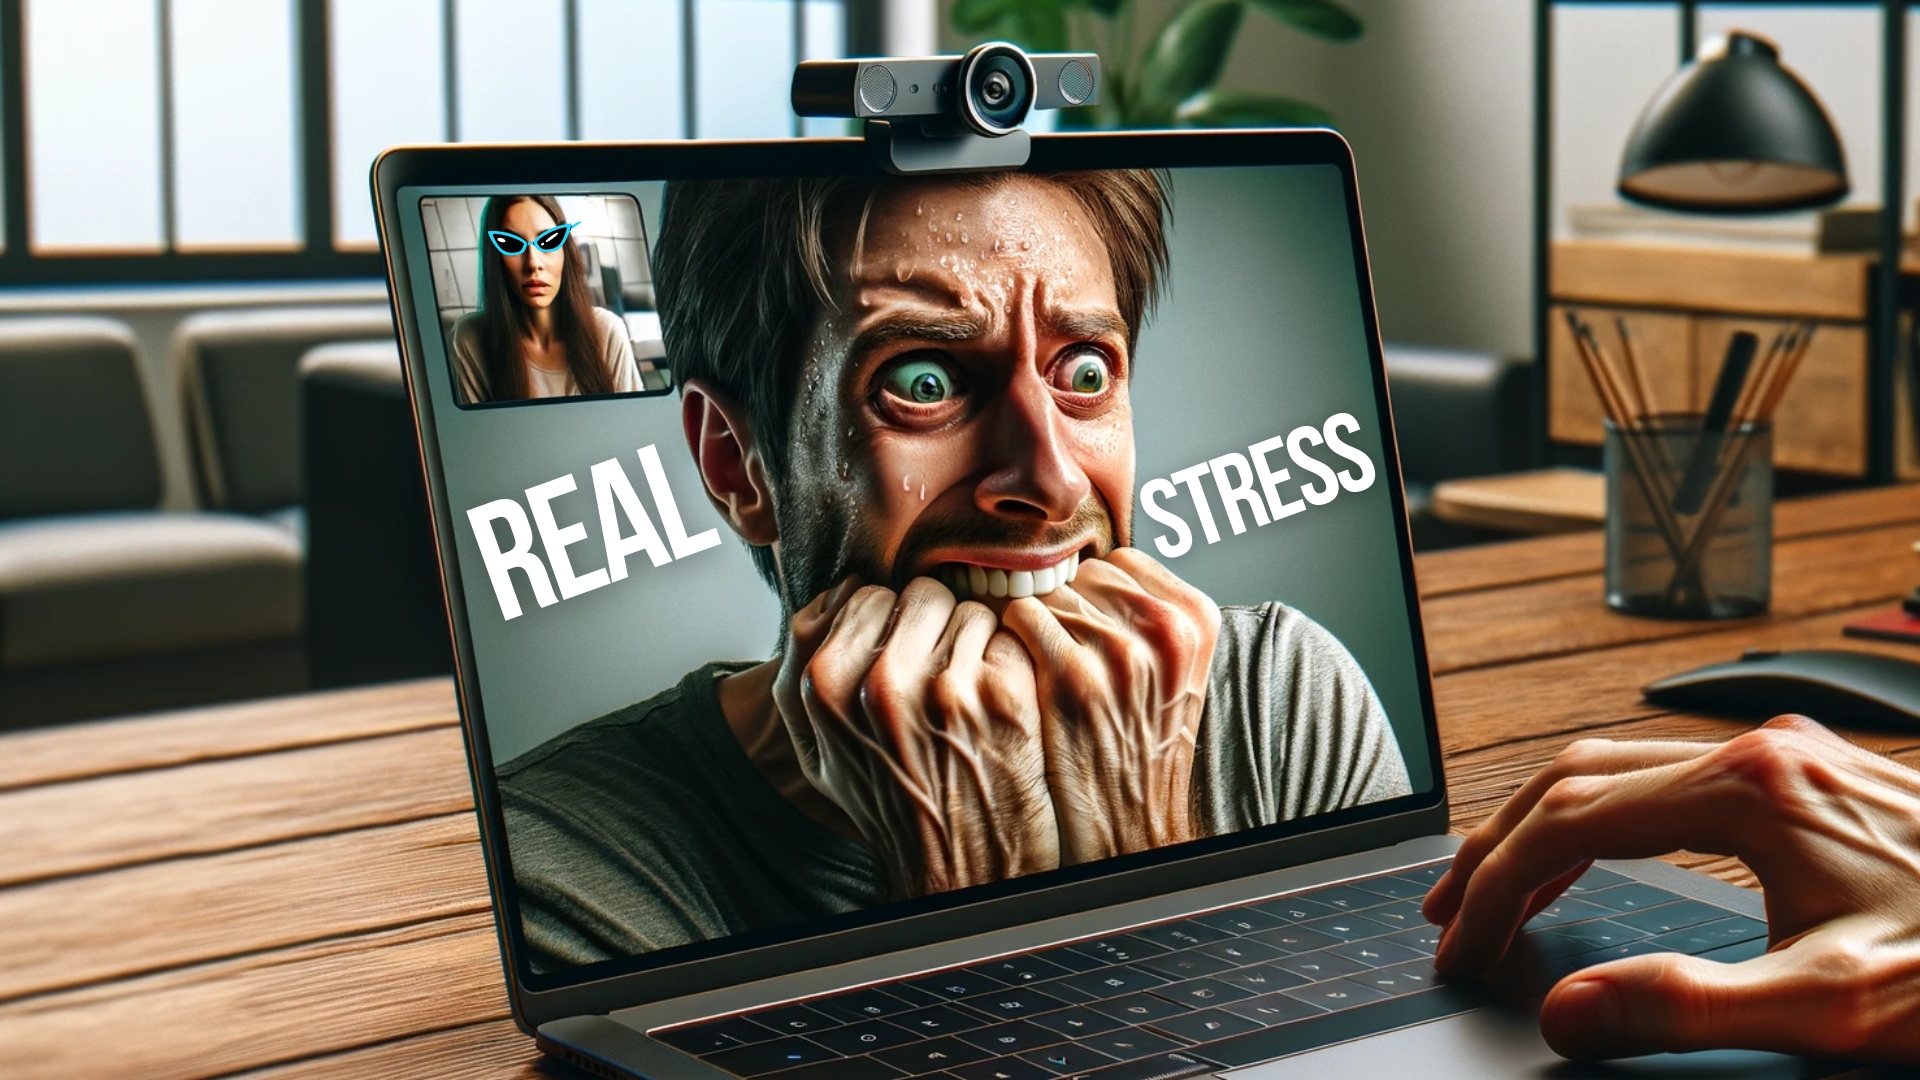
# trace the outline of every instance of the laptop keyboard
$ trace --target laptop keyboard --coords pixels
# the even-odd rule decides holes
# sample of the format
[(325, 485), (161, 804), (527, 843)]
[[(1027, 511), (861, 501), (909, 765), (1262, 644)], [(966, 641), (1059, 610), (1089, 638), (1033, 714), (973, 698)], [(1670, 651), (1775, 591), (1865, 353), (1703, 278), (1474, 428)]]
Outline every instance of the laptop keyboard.
[[(1444, 862), (1140, 927), (1113, 935), (650, 1033), (654, 1037), (738, 1077), (777, 1080), (1053, 1080), (1168, 1080), (1251, 1064), (1469, 1010), (1487, 1002), (1485, 990), (1436, 984), (1431, 962), (1440, 933), (1419, 915), (1420, 901), (1447, 866)], [(1700, 953), (1740, 944), (1735, 960), (1765, 949), (1766, 924), (1595, 867), (1526, 925), (1534, 957), (1527, 979), (1539, 989), (1580, 968), (1631, 955), (1658, 952)]]

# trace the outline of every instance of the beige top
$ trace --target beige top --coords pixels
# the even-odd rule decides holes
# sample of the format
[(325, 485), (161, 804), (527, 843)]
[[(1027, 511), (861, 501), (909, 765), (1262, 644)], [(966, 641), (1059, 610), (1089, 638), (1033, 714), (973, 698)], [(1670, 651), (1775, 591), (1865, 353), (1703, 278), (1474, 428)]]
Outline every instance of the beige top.
[[(461, 316), (454, 324), (449, 335), (460, 399), (465, 404), (495, 400), (487, 387), (486, 369), (483, 359), (482, 315), (477, 311)], [(612, 312), (595, 306), (592, 310), (602, 346), (602, 360), (613, 374), (613, 388), (616, 393), (638, 392), (644, 389), (638, 373), (624, 321)], [(542, 398), (575, 395), (579, 393), (568, 370), (528, 365), (529, 398)]]

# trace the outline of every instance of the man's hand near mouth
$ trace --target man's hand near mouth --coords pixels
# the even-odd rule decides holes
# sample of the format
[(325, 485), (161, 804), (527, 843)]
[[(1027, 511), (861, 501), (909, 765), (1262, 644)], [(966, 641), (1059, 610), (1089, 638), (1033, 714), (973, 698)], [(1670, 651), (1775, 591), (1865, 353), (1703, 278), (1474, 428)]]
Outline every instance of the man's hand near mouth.
[(1059, 825), (1061, 864), (1073, 865), (1198, 838), (1190, 789), (1195, 749), (1221, 617), (1214, 602), (1139, 550), (1122, 548), (1081, 564), (1071, 583), (1046, 595), (1012, 601), (1001, 621), (1019, 636), (1035, 663), (1050, 792)]
[(792, 619), (790, 643), (776, 678), (774, 696), (808, 781), (844, 810), (869, 846), (876, 850), (899, 895), (921, 895), (1033, 873), (1060, 866), (1059, 832), (1049, 794), (1034, 670), (1027, 652), (983, 604), (958, 602), (947, 588), (930, 578), (916, 578), (901, 593), (849, 580), (816, 599)]
[(1199, 837), (1190, 791), (1195, 747), (1221, 615), (1212, 601), (1139, 551), (1120, 549), (1080, 565), (1073, 581), (1045, 595), (1012, 600), (998, 618), (982, 603), (956, 601), (948, 588), (931, 578), (915, 578), (902, 593), (846, 581), (796, 614), (774, 694), (808, 780), (844, 810), (907, 895), (925, 894), (1182, 842)]

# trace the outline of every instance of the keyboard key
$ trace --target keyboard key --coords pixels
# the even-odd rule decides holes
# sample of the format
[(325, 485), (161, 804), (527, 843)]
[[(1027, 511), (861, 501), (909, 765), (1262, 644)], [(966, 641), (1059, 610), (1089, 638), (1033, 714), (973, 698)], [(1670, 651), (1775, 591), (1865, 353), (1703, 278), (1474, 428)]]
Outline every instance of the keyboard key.
[(1273, 959), (1287, 954), (1269, 945), (1248, 939), (1234, 938), (1207, 946), (1195, 951), (1224, 960), (1235, 966), (1251, 964)]
[(1425, 926), (1393, 934), (1376, 940), (1385, 941), (1411, 949), (1424, 955), (1431, 956), (1436, 953), (1442, 928), (1435, 926)]
[(1166, 984), (1171, 979), (1133, 967), (1112, 967), (1096, 971), (1088, 972), (1043, 984), (1043, 989), (1058, 986), (1082, 991), (1094, 999), (1108, 999)]
[(1241, 907), (1194, 917), (1193, 921), (1234, 935), (1243, 934), (1284, 925), (1284, 920), (1250, 907)]
[(1366, 910), (1364, 918), (1381, 923), (1395, 930), (1424, 926), (1430, 925), (1422, 913), (1420, 900), (1402, 900)]
[(1221, 1006), (1221, 1010), (1243, 1017), (1263, 1026), (1271, 1026), (1290, 1022), (1312, 1016), (1324, 1014), (1327, 1010), (1280, 993), (1274, 993)]
[(988, 1021), (970, 1012), (950, 1006), (941, 1005), (929, 1007), (890, 1017), (889, 1022), (927, 1038), (951, 1034), (984, 1026)]
[(1014, 1021), (960, 1034), (962, 1040), (1000, 1055), (1009, 1055), (1060, 1042), (1060, 1035), (1027, 1021)]
[(1056, 1074), (1044, 1068), (1014, 1057), (1006, 1057), (959, 1067), (952, 1070), (952, 1074), (962, 1080), (1051, 1080)]
[(1389, 994), (1349, 979), (1336, 979), (1329, 981), (1283, 991), (1284, 994), (1331, 1011), (1336, 1011), (1385, 999)]
[(1171, 1052), (1109, 1066), (1075, 1077), (1074, 1080), (1176, 1080), (1210, 1072), (1214, 1068), (1211, 1064), (1193, 1055), (1181, 1052)]
[(1039, 960), (1065, 969), (1070, 972), (1082, 972), (1096, 969), (1107, 965), (1109, 961), (1077, 952), (1069, 947), (1058, 947), (1033, 954), (1025, 959)]
[(1070, 974), (1070, 969), (1036, 956), (1021, 956), (1008, 958), (974, 966), (968, 970), (989, 976), (1009, 985), (1018, 985), (1046, 980)]
[(1674, 903), (1634, 911), (1614, 916), (1614, 921), (1658, 935), (1713, 921), (1726, 917), (1731, 914), (1723, 909), (1695, 900), (1683, 899)]
[(1033, 987), (1004, 987), (963, 1000), (966, 1006), (996, 1019), (1012, 1019), (1045, 1012), (1064, 1007), (1067, 1003)]
[(1202, 953), (1198, 950), (1187, 950), (1139, 961), (1137, 966), (1177, 980), (1206, 976), (1238, 966), (1237, 962)]
[(1214, 978), (1223, 983), (1245, 989), (1255, 994), (1264, 994), (1313, 981), (1307, 977), (1284, 968), (1275, 963), (1262, 963), (1217, 974)]
[(1353, 887), (1396, 900), (1417, 899), (1423, 898), (1430, 889), (1431, 885), (1404, 878), (1390, 876), (1351, 882)]
[(1553, 926), (1524, 934), (1541, 957), (1549, 960), (1620, 944), (1649, 936), (1644, 932), (1606, 920), (1600, 920), (1563, 926)]
[(1430, 961), (1423, 959), (1409, 963), (1351, 976), (1347, 980), (1381, 991), (1390, 997), (1428, 989), (1437, 984), (1437, 979)]
[(1310, 982), (1316, 982), (1369, 970), (1367, 966), (1359, 961), (1335, 954), (1329, 950), (1318, 950), (1313, 952), (1273, 961), (1272, 966), (1297, 975)]
[(1114, 1063), (1115, 1058), (1083, 1046), (1071, 1044), (1062, 1044), (1019, 1055), (1020, 1059), (1059, 1074), (1080, 1074), (1097, 1067)]
[(814, 1041), (840, 1054), (849, 1056), (872, 1052), (917, 1041), (922, 1037), (916, 1032), (910, 1031), (876, 1019), (818, 1033), (811, 1037)]
[(1468, 1011), (1485, 1003), (1480, 996), (1447, 985), (1430, 990), (1268, 1027), (1258, 1031), (1208, 1044), (1200, 1052), (1220, 1066), (1236, 1068)]
[(1103, 1033), (1125, 1026), (1125, 1022), (1089, 1007), (1077, 1006), (1032, 1018), (1032, 1022), (1070, 1038)]
[(791, 1037), (735, 1048), (709, 1055), (704, 1059), (716, 1067), (742, 1077), (752, 1077), (809, 1064), (839, 1059), (842, 1055), (805, 1039)]
[(1738, 963), (1767, 953), (1769, 943), (1765, 937), (1759, 937), (1737, 944), (1723, 947), (1700, 954), (1702, 958), (1722, 963)]
[(1161, 1032), (1189, 1041), (1202, 1043), (1259, 1029), (1263, 1024), (1217, 1008), (1188, 1013), (1157, 1022), (1154, 1027)]
[(1155, 943), (1171, 950), (1182, 950), (1212, 943), (1233, 936), (1226, 932), (1209, 927), (1192, 920), (1183, 920), (1179, 922), (1162, 924), (1133, 931), (1131, 936)]
[(1573, 897), (1563, 896), (1534, 916), (1526, 925), (1530, 929), (1537, 929), (1549, 925), (1562, 924), (1607, 917), (1614, 912), (1588, 901)]
[(1278, 928), (1249, 935), (1249, 939), (1275, 948), (1286, 954), (1294, 954), (1306, 952), (1337, 944), (1339, 939), (1295, 925)]
[(876, 1052), (874, 1057), (913, 1076), (919, 1076), (985, 1059), (992, 1056), (986, 1051), (950, 1036)]
[(1097, 1011), (1130, 1024), (1141, 1024), (1190, 1010), (1188, 1006), (1143, 993), (1131, 995), (1091, 1006)]
[(911, 980), (903, 985), (924, 991), (944, 1000), (965, 998), (1006, 986), (1004, 981), (973, 970), (953, 970)]
[(733, 1017), (665, 1031), (653, 1032), (653, 1038), (691, 1054), (700, 1055), (776, 1038), (779, 1034), (744, 1017)]
[(850, 1022), (887, 1016), (909, 1011), (918, 1006), (909, 1004), (902, 998), (876, 988), (872, 988), (810, 1002), (811, 1007), (821, 1012)]
[(790, 1005), (773, 1009), (755, 1012), (749, 1015), (753, 1021), (776, 1032), (789, 1035), (804, 1034), (839, 1026), (841, 1022), (803, 1005)]
[(1311, 930), (1343, 942), (1384, 935), (1393, 932), (1391, 928), (1360, 915), (1341, 914), (1310, 921), (1299, 925), (1296, 930)]
[(1678, 895), (1643, 883), (1630, 882), (1610, 888), (1588, 893), (1582, 893), (1579, 898), (1612, 911), (1628, 911), (1653, 907), (1680, 899)]
[(1214, 979), (1200, 978), (1157, 988), (1152, 993), (1157, 996), (1195, 1008), (1207, 1007), (1255, 995), (1254, 991)]
[(1353, 885), (1339, 885), (1307, 892), (1302, 898), (1324, 904), (1340, 912), (1359, 911), (1386, 903), (1388, 898)]
[(1075, 1041), (1080, 1044), (1123, 1061), (1181, 1049), (1182, 1044), (1162, 1036), (1141, 1029), (1130, 1029)]
[(1740, 916), (1735, 916), (1661, 935), (1653, 939), (1657, 945), (1673, 951), (1694, 954), (1750, 940), (1767, 938), (1767, 929), (1764, 922)]
[(1298, 922), (1335, 913), (1338, 909), (1311, 899), (1295, 896), (1262, 902), (1253, 906), (1253, 909), (1290, 922)]
[(1109, 964), (1127, 964), (1144, 957), (1162, 954), (1171, 950), (1162, 946), (1140, 940), (1129, 935), (1077, 943), (1068, 947), (1069, 950)]
[(827, 1061), (794, 1069), (777, 1074), (780, 1080), (893, 1080), (904, 1075), (901, 1071), (871, 1057), (857, 1057)]
[(1429, 889), (1436, 884), (1450, 866), (1450, 860), (1429, 864), (1425, 866), (1398, 872), (1391, 876), (1413, 881)]
[(1380, 968), (1423, 958), (1419, 952), (1379, 938), (1349, 943), (1331, 948), (1325, 951), (1332, 955), (1355, 961), (1369, 968)]
[(1583, 875), (1567, 888), (1566, 892), (1575, 895), (1582, 895), (1610, 888), (1618, 885), (1630, 883), (1632, 879), (1618, 873), (1598, 867), (1591, 867)]

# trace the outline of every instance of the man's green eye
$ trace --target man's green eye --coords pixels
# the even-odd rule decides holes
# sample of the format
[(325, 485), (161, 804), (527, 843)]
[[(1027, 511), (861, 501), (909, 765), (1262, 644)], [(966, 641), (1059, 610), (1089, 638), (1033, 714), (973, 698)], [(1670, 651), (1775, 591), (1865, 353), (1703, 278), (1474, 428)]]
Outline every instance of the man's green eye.
[(1109, 375), (1106, 363), (1100, 358), (1083, 353), (1079, 358), (1070, 361), (1067, 370), (1066, 386), (1071, 392), (1088, 395), (1099, 393), (1107, 387)]
[(915, 360), (898, 365), (888, 374), (885, 385), (887, 390), (896, 396), (919, 404), (930, 404), (945, 401), (954, 394), (951, 376), (945, 366), (937, 362), (925, 360)]

